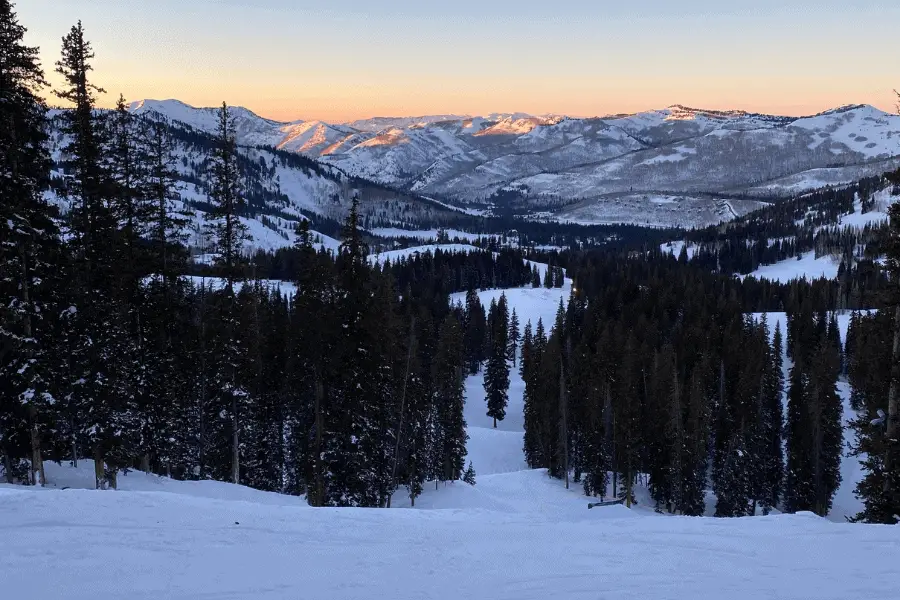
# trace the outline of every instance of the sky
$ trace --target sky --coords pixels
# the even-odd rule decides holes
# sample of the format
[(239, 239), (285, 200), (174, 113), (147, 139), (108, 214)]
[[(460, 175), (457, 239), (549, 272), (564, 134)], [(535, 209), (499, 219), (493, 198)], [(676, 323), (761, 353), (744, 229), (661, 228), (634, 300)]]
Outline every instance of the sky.
[(27, 42), (41, 47), (41, 57), (51, 85), (59, 82), (51, 72), (64, 34), (80, 18), (95, 51), (93, 81), (108, 91), (100, 103), (110, 107), (121, 92), (128, 100), (176, 98), (196, 106), (215, 106), (224, 101), (279, 120), (312, 119), (340, 122), (375, 116), (512, 112), (590, 116), (635, 112), (677, 104), (710, 109), (735, 109), (789, 115), (807, 115), (845, 104), (868, 103), (889, 111), (897, 109), (893, 88), (900, 88), (900, 51), (897, 44), (900, 1), (719, 0), (563, 0), (534, 2), (529, 0), (317, 0), (15, 0), (20, 23), (28, 27)]

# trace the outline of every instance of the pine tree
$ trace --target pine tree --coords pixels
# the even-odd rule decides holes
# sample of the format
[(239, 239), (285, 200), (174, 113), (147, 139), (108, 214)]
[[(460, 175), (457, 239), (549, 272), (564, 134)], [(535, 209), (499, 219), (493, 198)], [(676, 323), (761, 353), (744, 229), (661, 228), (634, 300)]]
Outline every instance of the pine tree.
[(62, 57), (57, 63), (57, 71), (62, 77), (63, 85), (56, 95), (75, 106), (64, 113), (64, 131), (71, 139), (63, 151), (74, 173), (67, 190), (73, 201), (70, 218), (73, 259), (72, 284), (67, 291), (71, 307), (62, 328), (68, 349), (68, 380), (65, 391), (72, 428), (72, 435), (81, 436), (92, 449), (97, 488), (114, 487), (117, 469), (130, 463), (131, 436), (136, 435), (137, 427), (134, 389), (128, 378), (132, 348), (128, 327), (128, 309), (118, 284), (116, 260), (119, 248), (118, 225), (112, 208), (115, 185), (106, 167), (103, 155), (103, 126), (94, 110), (95, 94), (103, 90), (88, 80), (94, 55), (80, 22), (63, 38)]
[(45, 144), (46, 106), (38, 94), (46, 85), (36, 49), (23, 44), (25, 28), (19, 24), (11, 2), (0, 0), (0, 104), (3, 108), (0, 120), (0, 272), (0, 450), (5, 458), (3, 466), (8, 481), (13, 480), (13, 459), (27, 455), (30, 466), (29, 483), (44, 485), (43, 452), (44, 440), (52, 424), (55, 400), (53, 354), (55, 342), (53, 316), (59, 312), (55, 291), (57, 266), (62, 260), (58, 229), (42, 193), (49, 174), (49, 158)]
[(795, 321), (796, 332), (794, 336), (794, 365), (791, 371), (791, 385), (788, 396), (787, 475), (784, 503), (787, 512), (812, 511), (822, 516), (827, 515), (834, 495), (840, 482), (840, 460), (842, 447), (841, 402), (836, 390), (836, 384), (840, 368), (840, 359), (828, 337), (827, 317), (823, 314), (814, 319), (807, 306)]
[(508, 360), (512, 361), (513, 366), (516, 366), (518, 346), (519, 346), (520, 334), (519, 328), (520, 326), (518, 317), (514, 307), (510, 319), (508, 333), (508, 351), (507, 356)]
[[(293, 466), (292, 484), (297, 494), (305, 490), (309, 503), (314, 506), (324, 506), (326, 497), (323, 453), (326, 429), (334, 417), (332, 395), (336, 386), (334, 369), (337, 340), (330, 333), (338, 328), (336, 308), (338, 293), (334, 279), (333, 262), (330, 256), (313, 248), (308, 221), (302, 221), (296, 247), (298, 258), (294, 275), (297, 291), (291, 306), (292, 314), (288, 373), (293, 406), (289, 423), (290, 439), (290, 455)], [(316, 319), (309, 319), (307, 315), (316, 315)]]
[(463, 477), (463, 481), (468, 484), (474, 486), (476, 483), (476, 474), (473, 468), (471, 461), (470, 461), (468, 466), (465, 472)]
[(218, 355), (218, 367), (214, 381), (221, 405), (220, 414), (227, 414), (230, 422), (231, 454), (231, 481), (240, 484), (240, 438), (242, 405), (246, 405), (246, 391), (238, 379), (238, 371), (244, 358), (237, 336), (239, 331), (238, 310), (235, 293), (235, 284), (244, 280), (244, 271), (241, 262), (242, 245), (250, 239), (246, 226), (240, 221), (239, 212), (243, 205), (240, 186), (233, 118), (224, 101), (218, 115), (216, 142), (210, 165), (209, 182), (211, 211), (207, 213), (208, 229), (211, 235), (216, 256), (215, 262), (225, 282), (222, 301), (221, 344)]
[[(879, 345), (857, 343), (849, 371), (854, 390), (862, 388), (867, 390), (855, 398), (856, 404), (865, 409), (865, 414), (853, 423), (856, 434), (855, 455), (866, 454), (862, 464), (865, 475), (856, 488), (856, 495), (864, 502), (864, 509), (855, 519), (875, 523), (898, 523), (900, 512), (900, 203), (895, 202), (888, 208), (889, 225), (885, 248), (890, 283), (886, 295), (889, 309), (883, 317), (869, 317), (863, 321), (885, 320), (884, 328), (876, 328), (877, 334), (870, 334), (870, 338), (881, 337), (883, 341)], [(900, 178), (900, 170), (889, 177), (895, 185)], [(873, 361), (879, 365), (872, 374), (867, 373), (867, 367), (871, 370)], [(858, 322), (859, 330), (865, 325)], [(869, 352), (874, 356), (866, 357)]]
[[(524, 397), (524, 452), (527, 464), (532, 468), (538, 468), (546, 465), (546, 458), (542, 443), (543, 422), (541, 409), (542, 405), (542, 395), (540, 366), (543, 362), (543, 356), (547, 343), (543, 322), (539, 318), (534, 336), (526, 354), (524, 345), (523, 347), (522, 373), (525, 384)], [(530, 325), (526, 330), (526, 336), (530, 331)]]
[(759, 501), (765, 515), (778, 504), (781, 493), (784, 468), (783, 449), (783, 406), (782, 399), (784, 386), (783, 367), (783, 345), (780, 325), (777, 324), (771, 349), (768, 354), (764, 379), (763, 400), (762, 455), (758, 457), (762, 467), (762, 494)]
[(462, 334), (456, 317), (448, 314), (441, 327), (437, 350), (433, 365), (434, 398), (440, 434), (436, 448), (438, 455), (435, 461), (438, 471), (438, 479), (442, 481), (454, 481), (461, 478), (466, 454), (466, 442), (468, 438), (464, 413), (465, 396), (464, 391), (464, 372)]
[(218, 112), (214, 152), (210, 158), (209, 181), (211, 211), (207, 213), (208, 229), (212, 237), (217, 266), (226, 282), (229, 293), (233, 293), (234, 284), (243, 278), (241, 259), (243, 244), (251, 240), (246, 226), (240, 219), (240, 213), (243, 209), (244, 201), (241, 193), (234, 125), (234, 119), (227, 106), (224, 102)]
[(476, 292), (470, 287), (466, 294), (465, 331), (465, 347), (469, 374), (477, 373), (484, 359), (484, 347), (487, 334), (487, 327), (485, 311)]
[(487, 416), (493, 418), (493, 427), (497, 428), (497, 420), (502, 421), (506, 415), (506, 407), (508, 403), (509, 375), (509, 366), (507, 362), (507, 323), (505, 317), (505, 296), (501, 296), (501, 303), (492, 302), (489, 315), (489, 322), (493, 323), (491, 349), (484, 377), (484, 386), (487, 403)]

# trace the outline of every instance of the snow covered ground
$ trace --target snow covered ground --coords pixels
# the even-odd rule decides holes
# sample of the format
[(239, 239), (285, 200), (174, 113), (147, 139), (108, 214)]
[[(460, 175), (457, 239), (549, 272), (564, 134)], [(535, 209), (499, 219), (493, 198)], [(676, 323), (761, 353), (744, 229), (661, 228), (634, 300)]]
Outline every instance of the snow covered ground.
[[(836, 600), (896, 598), (896, 566), (900, 557), (900, 531), (897, 527), (835, 524), (807, 514), (733, 519), (639, 517), (621, 506), (588, 511), (582, 502), (562, 503), (539, 485), (540, 472), (530, 472), (490, 492), (487, 477), (474, 488), (458, 484), (448, 495), (482, 499), (481, 505), (447, 510), (324, 509), (158, 492), (41, 491), (0, 488), (0, 519), (3, 541), (0, 564), (4, 592), (13, 598), (85, 600), (123, 599), (172, 600), (262, 600), (390, 598), (394, 600), (480, 599), (655, 600), (747, 600), (760, 598)], [(523, 513), (509, 502), (528, 503), (534, 509)]]
[(817, 279), (822, 277), (830, 279), (837, 277), (839, 262), (832, 257), (827, 255), (816, 258), (814, 250), (802, 254), (801, 259), (790, 259), (773, 264), (761, 266), (756, 270), (748, 274), (759, 279), (763, 278), (784, 283), (801, 278), (809, 280)]

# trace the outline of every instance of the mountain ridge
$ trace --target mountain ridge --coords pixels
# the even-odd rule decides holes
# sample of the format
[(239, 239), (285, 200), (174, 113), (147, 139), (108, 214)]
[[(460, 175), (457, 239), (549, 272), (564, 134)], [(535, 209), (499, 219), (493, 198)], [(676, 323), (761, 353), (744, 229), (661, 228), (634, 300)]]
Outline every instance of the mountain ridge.
[[(240, 107), (233, 108), (239, 145), (268, 146), (301, 155), (344, 172), (398, 190), (478, 209), (509, 210), (538, 218), (585, 223), (629, 223), (654, 226), (701, 226), (739, 216), (772, 200), (824, 186), (847, 183), (900, 166), (900, 118), (870, 105), (849, 104), (804, 117), (769, 115), (738, 110), (710, 110), (674, 104), (666, 108), (615, 116), (580, 118), (557, 115), (532, 116), (525, 113), (495, 113), (486, 116), (436, 115), (429, 117), (380, 117), (342, 125), (318, 121), (271, 121)], [(212, 109), (191, 107), (182, 102), (145, 100), (134, 104), (136, 112), (156, 112), (195, 129), (212, 132)]]

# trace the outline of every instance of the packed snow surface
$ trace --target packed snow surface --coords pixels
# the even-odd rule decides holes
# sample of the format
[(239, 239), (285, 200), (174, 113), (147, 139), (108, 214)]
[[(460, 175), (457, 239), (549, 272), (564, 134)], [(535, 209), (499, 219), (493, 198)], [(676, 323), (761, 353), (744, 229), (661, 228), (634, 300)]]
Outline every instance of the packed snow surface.
[[(747, 600), (761, 598), (838, 600), (895, 598), (896, 566), (900, 557), (900, 531), (897, 527), (836, 524), (806, 514), (735, 519), (640, 517), (622, 507), (587, 510), (583, 503), (560, 503), (559, 495), (541, 494), (540, 473), (533, 472), (502, 487), (503, 497), (495, 502), (477, 486), (459, 495), (460, 501), (452, 510), (321, 509), (159, 492), (0, 489), (0, 521), (4, 530), (0, 574), (8, 597), (41, 599), (264, 600), (390, 598), (394, 600), (547, 598), (624, 600), (641, 599)], [(519, 512), (506, 501), (532, 501), (533, 511)], [(465, 508), (459, 504), (479, 496), (483, 505)]]

